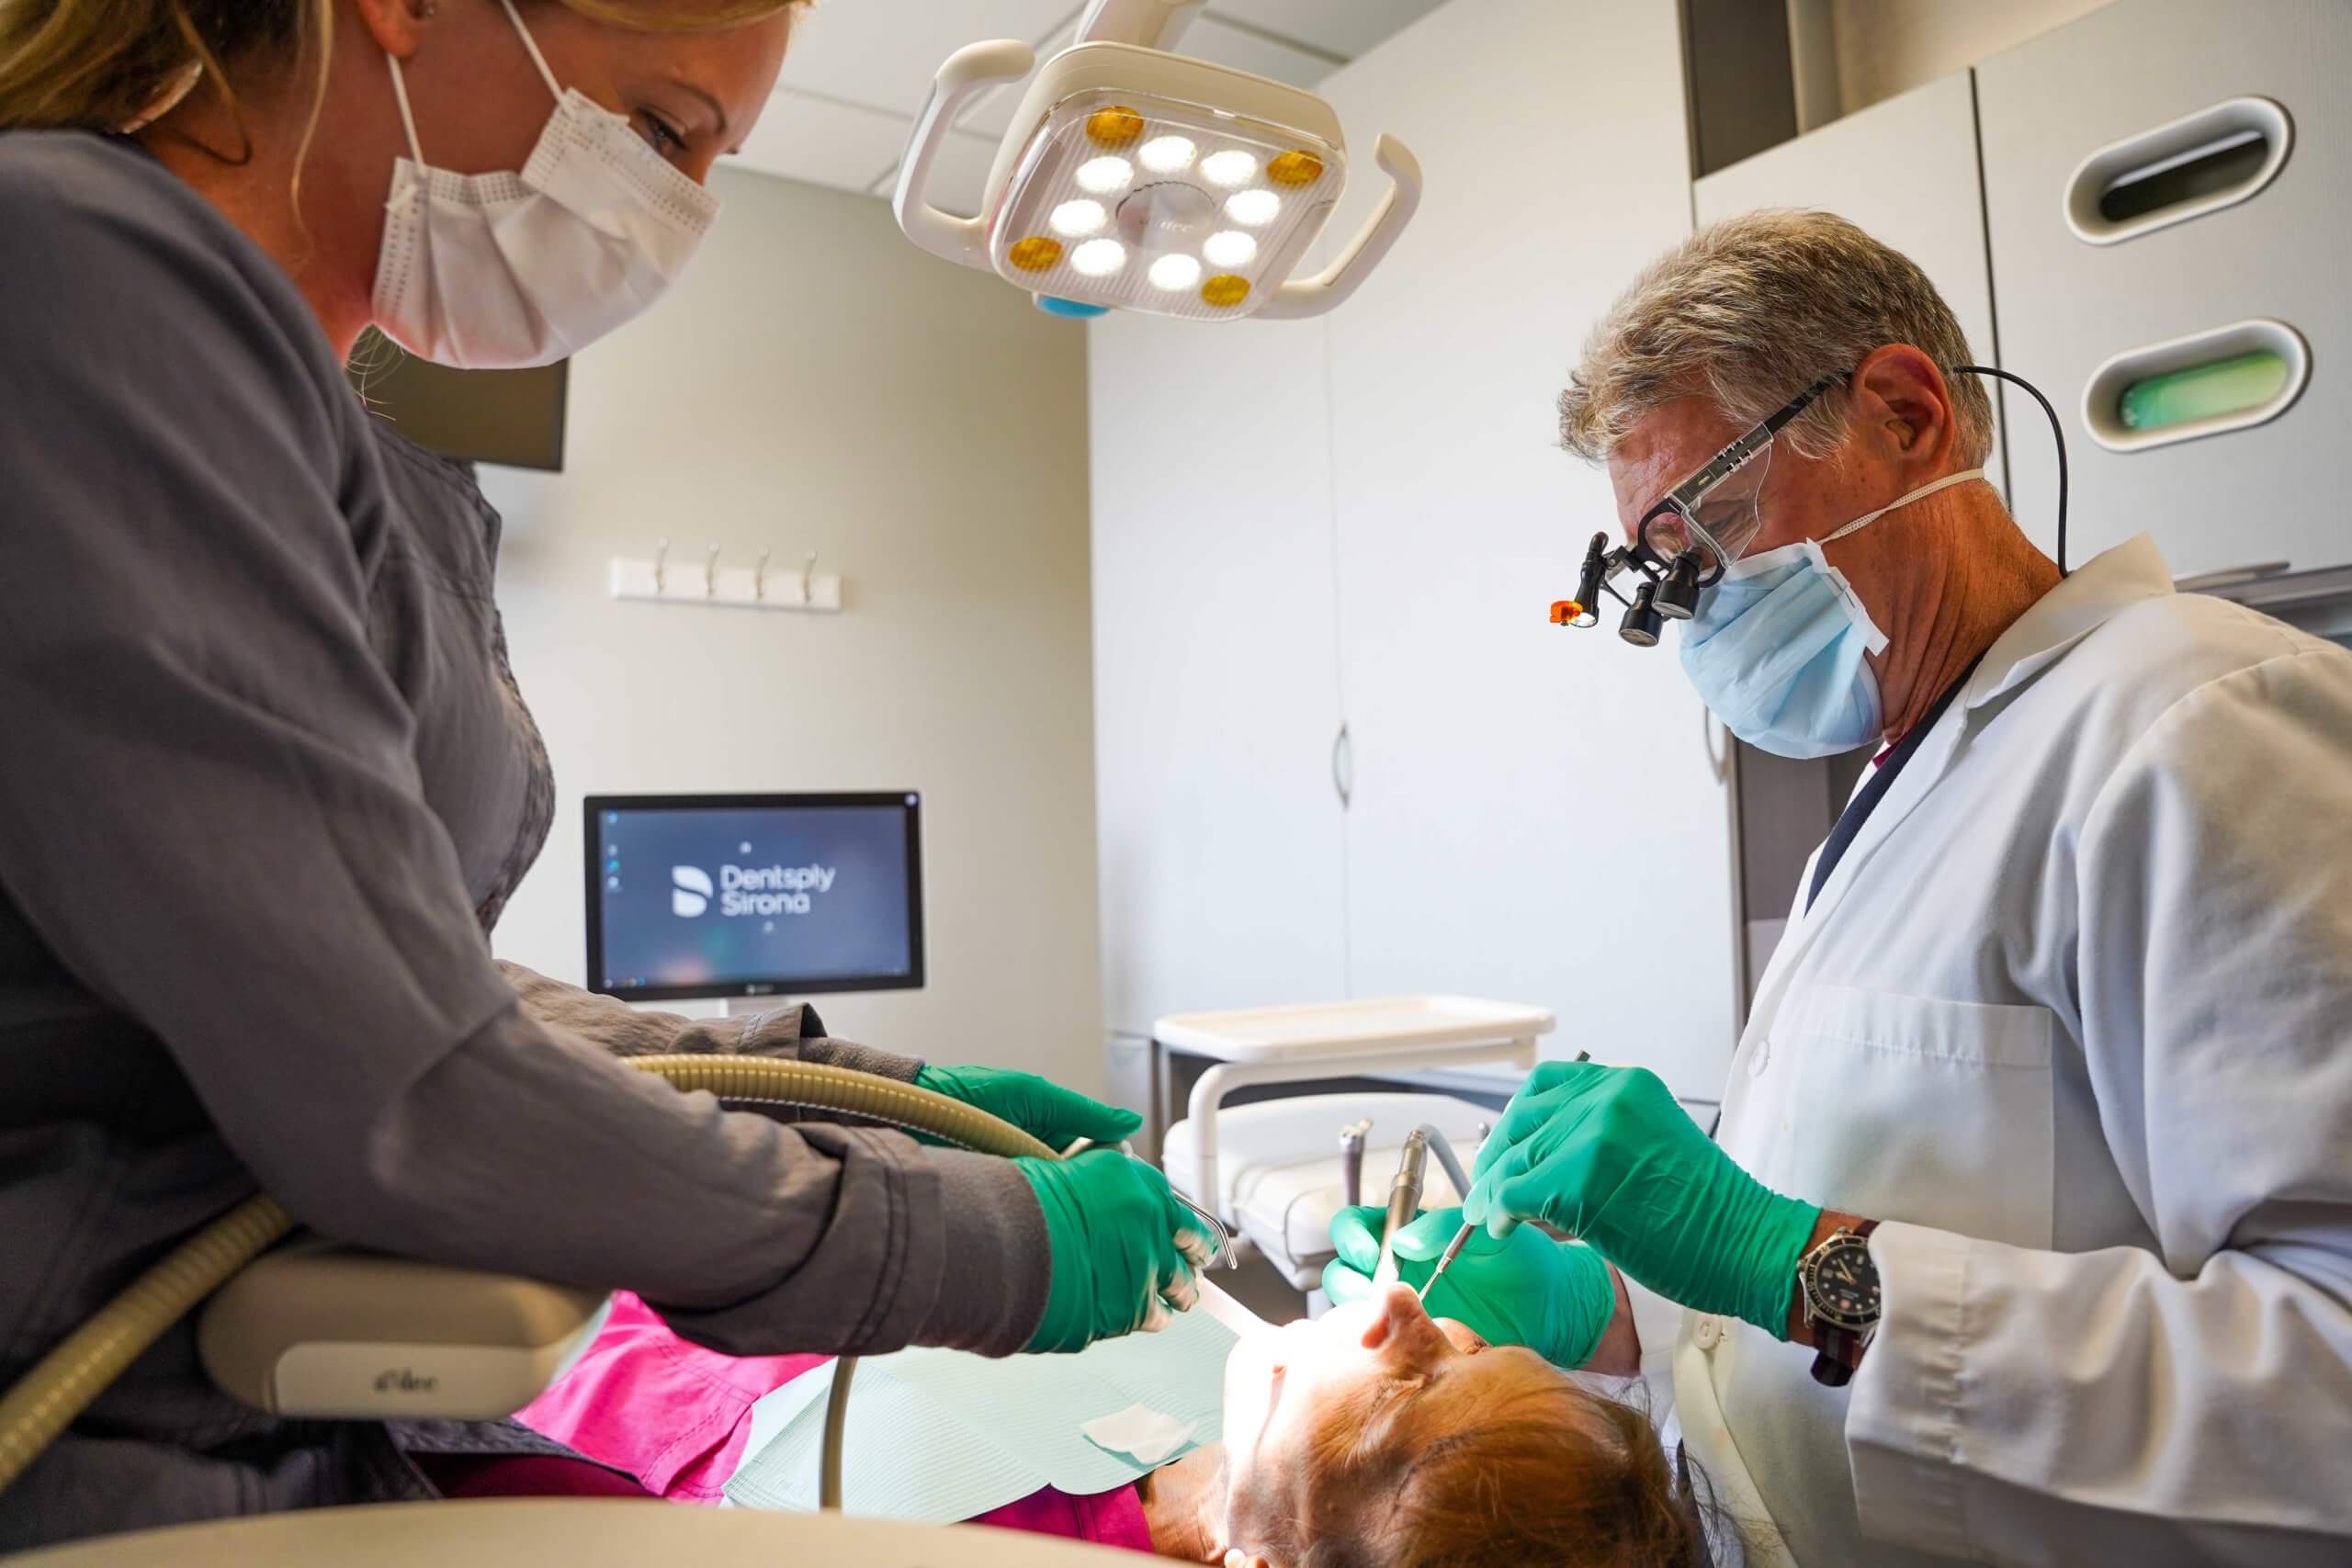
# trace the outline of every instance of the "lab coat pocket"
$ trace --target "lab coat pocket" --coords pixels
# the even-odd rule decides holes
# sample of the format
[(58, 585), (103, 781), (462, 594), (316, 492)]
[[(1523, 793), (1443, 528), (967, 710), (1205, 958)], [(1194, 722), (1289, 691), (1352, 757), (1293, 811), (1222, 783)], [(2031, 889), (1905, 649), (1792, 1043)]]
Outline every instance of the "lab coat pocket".
[(2042, 1007), (1947, 1000), (1836, 986), (1814, 986), (1790, 998), (1773, 1033), (1789, 1060), (1782, 1140), (1797, 1168), (1790, 1174), (1795, 1192), (1834, 1207), (2034, 1248), (2051, 1245), (2053, 1156), (2052, 1016)]

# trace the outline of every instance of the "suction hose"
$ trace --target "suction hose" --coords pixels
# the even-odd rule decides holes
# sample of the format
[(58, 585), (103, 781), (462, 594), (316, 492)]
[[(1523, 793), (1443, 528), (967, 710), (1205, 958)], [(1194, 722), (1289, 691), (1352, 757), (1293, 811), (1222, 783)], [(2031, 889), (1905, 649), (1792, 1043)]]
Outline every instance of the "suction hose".
[[(174, 1249), (42, 1359), (0, 1398), (0, 1491), (5, 1491), (88, 1405), (168, 1328), (293, 1227), (292, 1216), (266, 1194), (247, 1200)], [(729, 1103), (771, 1105), (862, 1115), (940, 1137), (977, 1152), (1002, 1156), (1057, 1157), (1054, 1150), (1011, 1124), (963, 1102), (898, 1080), (825, 1065), (753, 1056), (677, 1055), (626, 1058), (623, 1065), (662, 1077), (682, 1091), (706, 1091)], [(828, 1405), (820, 1492), (821, 1506), (840, 1508), (842, 1439), (854, 1358), (839, 1358)]]

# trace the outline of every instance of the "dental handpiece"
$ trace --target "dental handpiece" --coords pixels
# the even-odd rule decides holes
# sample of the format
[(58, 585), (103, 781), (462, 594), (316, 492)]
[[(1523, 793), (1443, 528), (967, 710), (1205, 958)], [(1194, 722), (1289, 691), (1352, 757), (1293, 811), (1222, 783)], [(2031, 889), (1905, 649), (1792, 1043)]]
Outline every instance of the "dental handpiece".
[(1392, 1183), (1381, 1246), (1372, 1280), (1374, 1285), (1385, 1285), (1397, 1280), (1400, 1271), (1393, 1252), (1395, 1235), (1418, 1216), (1423, 1184), (1429, 1142), (1427, 1131), (1417, 1127), (1407, 1138), (1396, 1177)]

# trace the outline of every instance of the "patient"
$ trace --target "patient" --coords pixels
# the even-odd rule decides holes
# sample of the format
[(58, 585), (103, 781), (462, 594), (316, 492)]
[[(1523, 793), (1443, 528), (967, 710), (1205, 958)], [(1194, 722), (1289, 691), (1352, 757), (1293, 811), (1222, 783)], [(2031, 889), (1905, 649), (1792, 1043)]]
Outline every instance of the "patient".
[[(1192, 1562), (1282, 1568), (1510, 1568), (1513, 1564), (1666, 1568), (1707, 1561), (1651, 1422), (1637, 1409), (1608, 1400), (1525, 1349), (1487, 1346), (1461, 1324), (1430, 1319), (1411, 1290), (1399, 1284), (1373, 1298), (1238, 1344), (1226, 1365), (1222, 1442), (1203, 1448), (1113, 1494), (1080, 1499), (1047, 1490), (981, 1517), (980, 1522), (1072, 1536)], [(624, 1312), (577, 1369), (523, 1414), (526, 1423), (669, 1496), (711, 1500), (740, 1458), (750, 1400), (821, 1360), (812, 1357), (731, 1362), (670, 1337), (648, 1311), (623, 1297)]]

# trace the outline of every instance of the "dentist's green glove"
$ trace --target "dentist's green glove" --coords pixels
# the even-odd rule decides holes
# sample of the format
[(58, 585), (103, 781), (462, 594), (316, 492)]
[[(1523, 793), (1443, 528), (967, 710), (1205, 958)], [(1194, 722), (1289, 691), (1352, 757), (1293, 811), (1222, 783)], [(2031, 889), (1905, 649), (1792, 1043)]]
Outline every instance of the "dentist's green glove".
[[(1456, 1318), (1490, 1343), (1525, 1346), (1563, 1369), (1576, 1369), (1590, 1359), (1615, 1313), (1615, 1287), (1606, 1260), (1590, 1247), (1555, 1241), (1536, 1229), (1525, 1226), (1500, 1239), (1478, 1232), (1423, 1299), (1431, 1316)], [(1369, 1296), (1386, 1212), (1383, 1207), (1340, 1208), (1329, 1229), (1340, 1256), (1324, 1270), (1322, 1288), (1335, 1304)], [(1418, 1291), (1430, 1278), (1442, 1252), (1463, 1222), (1459, 1207), (1425, 1212), (1398, 1232), (1393, 1249), (1401, 1280)]]
[(1210, 1244), (1195, 1216), (1172, 1196), (1159, 1171), (1114, 1149), (1096, 1149), (1062, 1160), (1023, 1157), (1012, 1161), (1030, 1183), (1044, 1212), (1051, 1259), (1049, 1295), (1042, 1319), (1025, 1349), (1032, 1351), (1075, 1351), (1096, 1340), (1166, 1326), (1170, 1310), (1188, 1310), (1197, 1298), (1193, 1271), (1207, 1263)]
[(1779, 1195), (1757, 1181), (1701, 1131), (1654, 1073), (1580, 1062), (1545, 1064), (1529, 1077), (1478, 1154), (1464, 1216), (1499, 1233), (1519, 1220), (1538, 1219), (1589, 1243), (1631, 1278), (1687, 1308), (1737, 1316), (1785, 1339), (1795, 1268), (1821, 1213), (1815, 1206)]
[(1080, 1136), (1114, 1145), (1131, 1136), (1141, 1127), (1142, 1118), (1133, 1111), (1107, 1106), (1031, 1074), (980, 1066), (946, 1067), (926, 1065), (917, 1070), (914, 1086), (937, 1092), (989, 1113), (1018, 1127), (1058, 1152)]

